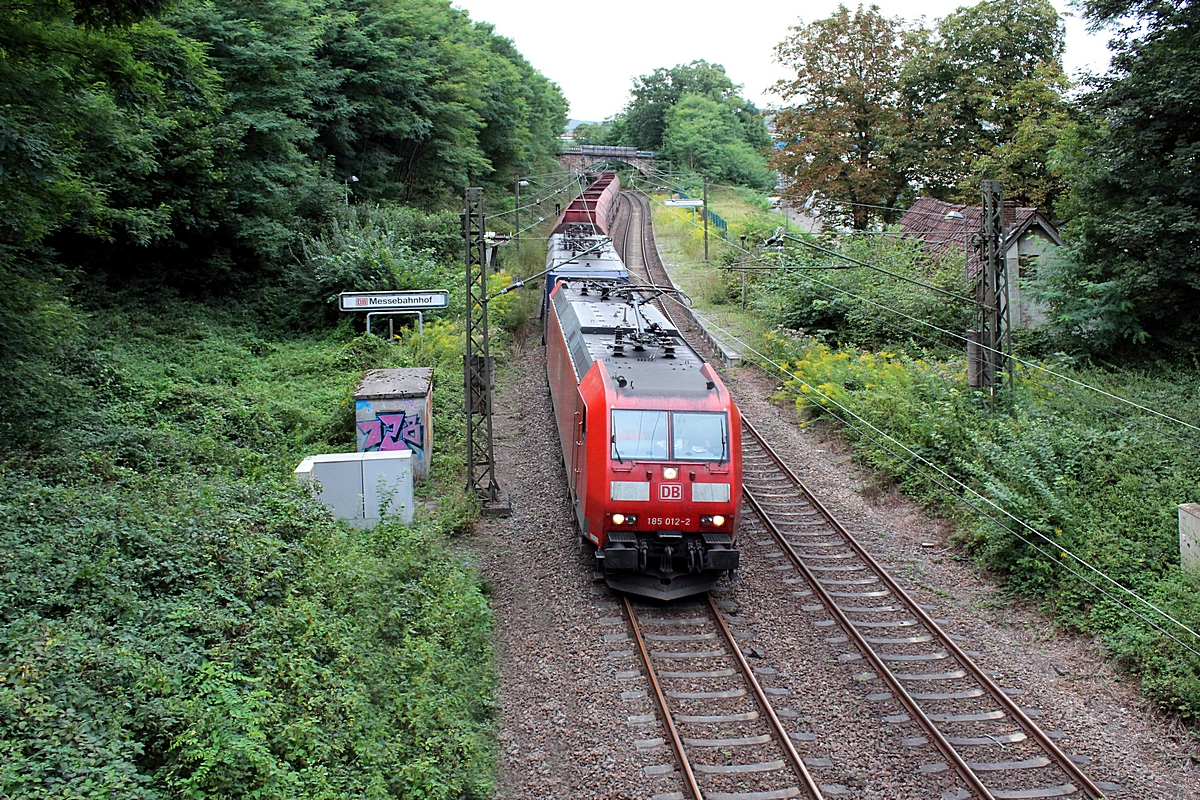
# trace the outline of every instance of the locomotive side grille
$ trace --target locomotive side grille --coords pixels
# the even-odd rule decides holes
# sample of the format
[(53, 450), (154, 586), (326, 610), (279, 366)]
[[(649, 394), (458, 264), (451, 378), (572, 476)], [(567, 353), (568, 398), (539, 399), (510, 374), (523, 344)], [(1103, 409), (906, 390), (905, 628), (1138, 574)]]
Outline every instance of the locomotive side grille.
[(612, 481), (610, 485), (610, 499), (614, 501), (648, 501), (650, 494), (650, 483), (646, 481)]
[(692, 483), (692, 502), (715, 502), (726, 503), (730, 501), (730, 485), (725, 483)]

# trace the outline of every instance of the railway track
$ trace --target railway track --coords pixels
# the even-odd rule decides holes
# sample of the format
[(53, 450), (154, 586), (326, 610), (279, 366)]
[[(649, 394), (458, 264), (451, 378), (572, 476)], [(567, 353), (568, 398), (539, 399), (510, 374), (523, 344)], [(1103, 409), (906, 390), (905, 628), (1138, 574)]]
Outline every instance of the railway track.
[(865, 661), (860, 680), (883, 684), (867, 700), (898, 703), (901, 713), (885, 717), (886, 722), (918, 728), (904, 743), (917, 748), (931, 746), (941, 758), (919, 766), (923, 773), (953, 772), (963, 784), (955, 798), (1045, 798), (1075, 796), (1098, 798), (1118, 787), (1097, 785), (1080, 769), (1087, 757), (1069, 756), (1032, 719), (1037, 710), (1024, 710), (1012, 697), (1017, 691), (1000, 687), (996, 674), (981, 668), (897, 582), (829, 511), (775, 453), (749, 420), (744, 420), (743, 479), (746, 502), (809, 587), (799, 594), (821, 603), (804, 610), (826, 610), (831, 618), (817, 624), (840, 628), (844, 636), (831, 635), (829, 643), (846, 645), (849, 650), (839, 658), (844, 662)]
[[(830, 618), (817, 623), (831, 629), (827, 642), (847, 648), (840, 658), (843, 663), (863, 662), (864, 671), (855, 677), (860, 681), (880, 684), (867, 701), (897, 704), (899, 713), (884, 716), (884, 723), (909, 726), (911, 734), (902, 741), (917, 752), (936, 754), (918, 767), (923, 774), (952, 773), (957, 787), (942, 796), (947, 800), (1033, 800), (1058, 797), (1100, 798), (1119, 786), (1095, 783), (1080, 769), (1088, 758), (1068, 755), (1054, 742), (1062, 734), (1044, 732), (1033, 720), (1036, 709), (1023, 709), (1013, 697), (1018, 691), (1000, 686), (997, 674), (981, 668), (895, 580), (813, 494), (773, 450), (750, 421), (743, 418), (743, 478), (746, 502), (753, 514), (743, 520), (769, 533), (796, 571), (798, 593), (806, 611), (826, 611)], [(641, 273), (650, 284), (671, 285), (651, 242), (646, 200), (625, 193), (619, 246), (628, 269)], [(673, 309), (663, 308), (669, 319)]]
[[(734, 617), (726, 617), (710, 595), (704, 601), (665, 605), (640, 604), (625, 595), (624, 606), (653, 697), (661, 713), (669, 745), (675, 754), (687, 796), (700, 800), (785, 800), (789, 798), (822, 799), (821, 790), (793, 745), (788, 732), (768, 698), (787, 694), (786, 688), (764, 688), (739, 647), (730, 625), (741, 622)], [(765, 674), (774, 674), (774, 670), (759, 668)]]

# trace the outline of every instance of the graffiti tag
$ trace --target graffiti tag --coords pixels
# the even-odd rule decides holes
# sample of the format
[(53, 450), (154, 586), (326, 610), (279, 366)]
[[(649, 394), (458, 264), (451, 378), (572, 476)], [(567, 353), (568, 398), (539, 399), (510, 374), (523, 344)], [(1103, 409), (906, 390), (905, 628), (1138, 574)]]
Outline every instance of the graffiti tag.
[(410, 416), (403, 412), (377, 413), (375, 420), (358, 422), (357, 426), (360, 436), (364, 437), (362, 451), (424, 450), (424, 426), (419, 416)]

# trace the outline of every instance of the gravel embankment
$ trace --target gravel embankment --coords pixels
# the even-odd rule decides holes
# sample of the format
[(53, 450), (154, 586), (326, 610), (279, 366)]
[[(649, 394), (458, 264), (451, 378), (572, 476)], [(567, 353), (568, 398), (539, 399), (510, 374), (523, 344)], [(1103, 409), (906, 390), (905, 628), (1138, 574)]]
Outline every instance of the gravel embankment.
[[(498, 377), (495, 426), (498, 479), (513, 503), (513, 517), (481, 521), (472, 538), (497, 618), (501, 768), (496, 798), (665, 798), (680, 790), (669, 749), (652, 741), (662, 736), (615, 596), (592, 579), (591, 567), (577, 552), (545, 378), (544, 351), (533, 338)], [(1002, 672), (1004, 686), (1022, 688), (1021, 705), (1042, 710), (1043, 728), (1064, 731), (1061, 747), (1090, 757), (1089, 776), (1123, 785), (1119, 798), (1200, 798), (1200, 780), (1190, 770), (1189, 739), (1150, 712), (1128, 679), (1115, 675), (1090, 640), (1057, 634), (1045, 618), (1010, 601), (946, 546), (947, 528), (901, 497), (878, 491), (834, 435), (799, 426), (795, 413), (764, 400), (775, 389), (771, 379), (751, 367), (725, 377), (743, 410), (838, 517), (863, 534), (869, 550), (885, 554), (903, 583), (981, 657), (982, 666)], [(863, 667), (837, 661), (846, 646), (826, 642), (838, 632), (813, 625), (828, 615), (803, 609), (813, 601), (794, 595), (806, 589), (770, 555), (779, 549), (748, 525), (741, 536), (744, 569), (719, 595), (743, 621), (749, 637), (740, 642), (770, 674), (763, 684), (786, 691), (775, 704), (805, 737), (797, 745), (820, 783), (846, 791), (841, 796), (859, 798), (937, 798), (950, 779), (920, 773), (919, 766), (939, 760), (933, 751), (900, 743), (910, 730), (882, 722), (896, 707), (863, 699), (874, 689), (855, 679)]]

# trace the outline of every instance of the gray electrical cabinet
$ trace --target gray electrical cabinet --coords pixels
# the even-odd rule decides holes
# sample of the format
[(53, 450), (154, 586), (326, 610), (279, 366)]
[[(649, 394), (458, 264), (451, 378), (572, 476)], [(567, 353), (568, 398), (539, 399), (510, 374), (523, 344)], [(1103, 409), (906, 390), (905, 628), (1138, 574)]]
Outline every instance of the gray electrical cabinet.
[(412, 523), (414, 513), (412, 453), (408, 451), (386, 451), (325, 454), (306, 457), (294, 471), (298, 481), (311, 484), (317, 496), (330, 510), (334, 517), (364, 527), (373, 527), (384, 517), (394, 516), (406, 523)]

